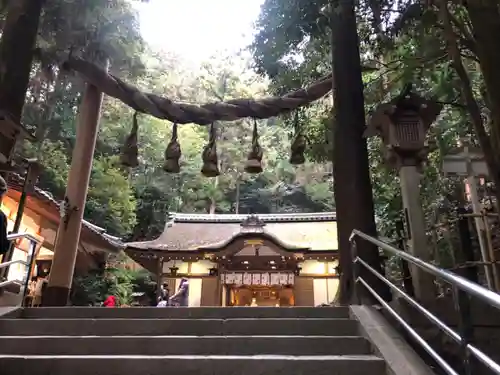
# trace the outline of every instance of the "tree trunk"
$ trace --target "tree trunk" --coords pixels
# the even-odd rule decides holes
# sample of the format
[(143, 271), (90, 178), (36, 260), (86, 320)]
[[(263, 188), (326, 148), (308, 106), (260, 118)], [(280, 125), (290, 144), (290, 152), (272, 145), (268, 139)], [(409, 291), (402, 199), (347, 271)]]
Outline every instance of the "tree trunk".
[(21, 117), (26, 93), (28, 87), (36, 40), (41, 12), (44, 0), (16, 0), (10, 2), (6, 19), (0, 43), (0, 109), (9, 112), (14, 119), (19, 122)]
[(236, 184), (236, 196), (235, 201), (236, 199), (235, 206), (235, 214), (239, 214), (240, 198), (240, 176), (238, 173)]
[[(484, 1), (471, 1), (467, 2), (467, 9), (471, 23), (473, 33), (477, 48), (477, 55), (479, 59), (479, 64), (482, 72), (487, 93), (488, 106), (491, 112), (491, 134), (490, 147), (491, 151), (483, 149), (490, 171), (491, 177), (496, 186), (496, 192), (497, 200), (500, 201), (500, 68), (500, 50), (498, 40), (498, 35), (500, 35), (500, 13), (497, 0), (486, 0)], [(491, 156), (486, 154), (491, 152)]]
[[(349, 304), (353, 289), (352, 280), (353, 271), (351, 257), (350, 236), (353, 229), (357, 229), (369, 235), (376, 236), (373, 197), (369, 168), (367, 145), (363, 133), (366, 125), (362, 76), (354, 0), (340, 0), (337, 4), (332, 3), (332, 51), (334, 86), (334, 120), (333, 124), (334, 140), (333, 162), (334, 176), (334, 188), (337, 216), (338, 238), (340, 257), (341, 279), (339, 304)], [(359, 241), (358, 252), (360, 257), (378, 271), (382, 273), (382, 263), (377, 247), (365, 241)], [(378, 294), (387, 299), (390, 295), (388, 288), (366, 270), (361, 275), (375, 290)]]

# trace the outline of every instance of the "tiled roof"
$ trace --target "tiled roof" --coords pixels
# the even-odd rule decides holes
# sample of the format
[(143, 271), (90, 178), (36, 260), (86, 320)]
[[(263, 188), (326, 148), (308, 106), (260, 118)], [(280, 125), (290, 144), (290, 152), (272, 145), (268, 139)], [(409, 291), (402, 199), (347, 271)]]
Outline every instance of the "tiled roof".
[[(105, 229), (91, 223), (86, 220), (83, 220), (82, 223), (85, 228), (98, 235), (101, 237), (112, 246), (118, 249), (122, 249), (124, 245), (120, 238), (107, 234)], [(53, 209), (59, 210), (60, 203), (54, 198), (52, 194), (37, 187), (35, 187), (33, 192), (28, 195), (34, 196), (38, 199), (42, 201), (47, 202), (55, 207)], [(10, 173), (7, 181), (8, 187), (14, 190), (21, 192), (24, 181), (23, 177), (15, 173)]]
[(337, 239), (336, 214), (330, 213), (296, 214), (269, 214), (247, 215), (228, 215), (220, 214), (216, 215), (202, 214), (171, 214), (163, 232), (160, 237), (152, 241), (126, 243), (126, 247), (130, 249), (147, 250), (183, 251), (200, 250), (221, 246), (245, 231), (245, 222), (249, 220), (259, 222), (252, 224), (248, 224), (248, 227), (259, 227), (255, 234), (262, 233), (268, 237), (273, 238), (281, 245), (289, 249), (332, 250), (336, 250), (338, 246)]

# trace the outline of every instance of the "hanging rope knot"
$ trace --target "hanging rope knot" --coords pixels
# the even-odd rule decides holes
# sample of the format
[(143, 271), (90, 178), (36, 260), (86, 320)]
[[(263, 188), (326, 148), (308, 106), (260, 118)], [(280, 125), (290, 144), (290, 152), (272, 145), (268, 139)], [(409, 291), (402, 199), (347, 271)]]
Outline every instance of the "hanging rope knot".
[(204, 176), (209, 177), (215, 177), (220, 175), (219, 164), (217, 153), (216, 140), (216, 128), (213, 122), (210, 127), (209, 134), (209, 142), (205, 147), (202, 154), (202, 158), (203, 164), (201, 172)]
[(180, 159), (182, 155), (181, 149), (180, 145), (178, 141), (177, 130), (178, 125), (174, 122), (173, 126), (171, 139), (165, 151), (165, 161), (163, 167), (164, 171), (168, 173), (180, 173)]
[(138, 151), (138, 123), (137, 118), (138, 112), (135, 112), (133, 116), (133, 125), (132, 129), (130, 133), (126, 139), (124, 145), (122, 149), (121, 160), (122, 165), (129, 168), (134, 168), (139, 165), (138, 156), (139, 152)]
[(263, 172), (262, 162), (263, 156), (263, 151), (258, 141), (259, 137), (257, 127), (257, 122), (254, 118), (254, 122), (252, 138), (252, 146), (247, 158), (244, 170), (248, 173), (255, 174)]

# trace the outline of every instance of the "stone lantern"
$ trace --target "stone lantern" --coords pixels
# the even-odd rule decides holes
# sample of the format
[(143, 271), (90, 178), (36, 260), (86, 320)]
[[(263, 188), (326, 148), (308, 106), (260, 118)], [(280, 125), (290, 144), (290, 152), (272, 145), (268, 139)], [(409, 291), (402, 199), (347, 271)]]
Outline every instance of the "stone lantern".
[[(399, 172), (409, 250), (414, 256), (429, 262), (430, 254), (427, 242), (424, 217), (420, 195), (420, 173), (428, 153), (428, 145), (426, 141), (427, 132), (441, 111), (442, 105), (434, 101), (428, 100), (411, 92), (411, 86), (407, 86), (400, 95), (389, 102), (379, 105), (371, 117), (364, 137), (379, 136), (383, 139), (384, 156), (389, 166), (393, 168)], [(432, 278), (418, 269), (414, 267), (411, 268), (416, 297), (422, 300), (434, 299), (434, 288)]]

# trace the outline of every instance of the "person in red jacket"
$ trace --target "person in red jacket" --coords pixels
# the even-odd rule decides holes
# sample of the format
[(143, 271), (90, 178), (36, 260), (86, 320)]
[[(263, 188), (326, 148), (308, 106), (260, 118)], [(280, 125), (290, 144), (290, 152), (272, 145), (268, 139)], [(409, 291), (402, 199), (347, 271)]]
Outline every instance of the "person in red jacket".
[(107, 297), (103, 304), (103, 306), (108, 307), (116, 307), (117, 303), (116, 302), (116, 297), (111, 295)]

